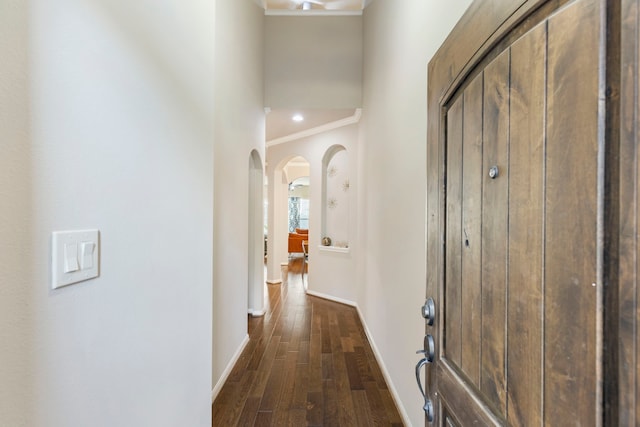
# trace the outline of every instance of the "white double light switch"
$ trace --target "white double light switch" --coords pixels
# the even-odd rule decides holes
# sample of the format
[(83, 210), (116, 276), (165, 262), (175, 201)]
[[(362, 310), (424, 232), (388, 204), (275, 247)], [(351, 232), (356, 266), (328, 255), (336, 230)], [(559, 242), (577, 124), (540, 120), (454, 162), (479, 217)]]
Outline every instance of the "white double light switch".
[(52, 288), (54, 289), (98, 277), (99, 273), (99, 230), (79, 230), (77, 231), (65, 231), (53, 232), (52, 237)]

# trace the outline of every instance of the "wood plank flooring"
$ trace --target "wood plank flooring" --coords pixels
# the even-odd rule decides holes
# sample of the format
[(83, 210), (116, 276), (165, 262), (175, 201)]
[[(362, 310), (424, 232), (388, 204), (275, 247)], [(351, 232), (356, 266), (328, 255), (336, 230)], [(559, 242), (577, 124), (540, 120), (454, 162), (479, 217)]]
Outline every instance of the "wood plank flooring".
[(269, 299), (267, 313), (262, 317), (249, 319), (249, 342), (211, 408), (214, 426), (403, 426), (402, 421), (375, 358), (355, 308), (305, 295), (301, 273), (302, 259), (294, 256), (289, 263), (289, 279), (286, 285), (268, 285)]

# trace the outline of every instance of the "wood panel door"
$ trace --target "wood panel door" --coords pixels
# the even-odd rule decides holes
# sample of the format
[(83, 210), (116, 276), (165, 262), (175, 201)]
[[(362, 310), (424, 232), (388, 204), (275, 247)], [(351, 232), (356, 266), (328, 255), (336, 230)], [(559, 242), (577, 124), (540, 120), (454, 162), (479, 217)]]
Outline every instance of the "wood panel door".
[[(427, 380), (427, 395), (434, 407), (433, 422), (450, 426), (489, 425), (539, 426), (546, 425), (598, 425), (602, 419), (602, 208), (604, 104), (600, 102), (604, 76), (605, 1), (577, 0), (561, 2), (525, 2), (515, 15), (506, 13), (502, 39), (494, 38), (482, 56), (475, 54), (464, 73), (448, 76), (449, 86), (437, 87), (440, 77), (430, 75), (429, 168), (429, 194), (427, 296), (435, 299), (435, 321), (425, 332), (434, 337), (434, 359)], [(436, 56), (429, 72), (455, 69), (457, 41), (454, 36)]]

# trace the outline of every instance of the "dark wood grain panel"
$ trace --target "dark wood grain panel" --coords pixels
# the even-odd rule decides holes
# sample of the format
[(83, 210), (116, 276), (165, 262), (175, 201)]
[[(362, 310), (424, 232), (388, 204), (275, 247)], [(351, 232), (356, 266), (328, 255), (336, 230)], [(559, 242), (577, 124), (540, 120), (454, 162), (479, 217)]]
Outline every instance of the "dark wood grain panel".
[(325, 311), (321, 316), (321, 342), (322, 344), (321, 349), (322, 353), (331, 353), (332, 351), (331, 338), (331, 334), (329, 326), (329, 321), (328, 316)]
[(546, 22), (532, 30), (511, 47), (510, 129), (509, 184), (509, 226), (508, 311), (507, 330), (508, 423), (514, 426), (541, 426), (543, 421), (543, 381), (542, 358), (544, 322), (543, 313), (543, 254), (544, 184), (546, 69)]
[(371, 417), (373, 421), (373, 425), (389, 425), (389, 421), (387, 418), (385, 407), (381, 397), (376, 382), (365, 382), (365, 388), (367, 399), (372, 410), (371, 413)]
[(481, 336), (482, 296), (481, 289), (482, 255), (482, 196), (483, 158), (482, 150), (483, 132), (483, 98), (484, 82), (482, 72), (471, 82), (464, 92), (464, 137), (463, 150), (464, 168), (463, 172), (462, 219), (462, 293), (461, 297), (462, 305), (462, 362), (461, 367), (463, 371), (476, 386), (480, 388)]
[[(329, 321), (329, 325), (331, 344), (331, 354), (340, 353), (343, 351), (342, 346), (342, 338), (340, 325), (340, 321), (344, 317), (339, 317), (337, 313), (330, 313)], [(345, 329), (344, 327), (341, 329)]]
[(484, 0), (473, 2), (442, 45), (432, 60), (429, 65), (429, 73), (439, 80), (434, 86), (439, 88), (450, 89), (456, 82), (473, 63), (486, 54), (496, 42), (500, 35), (505, 33), (521, 19), (546, 0)]
[(364, 344), (363, 336), (358, 332), (353, 332), (355, 333), (351, 333), (351, 345), (354, 346), (363, 346)]
[(340, 425), (355, 425), (356, 416), (361, 414), (354, 400), (351, 388), (350, 375), (349, 373), (351, 368), (347, 366), (345, 359), (347, 355), (353, 353), (345, 353), (334, 358), (334, 367), (336, 374), (335, 384), (338, 402), (338, 419)]
[(267, 346), (267, 348), (263, 355), (263, 360), (256, 370), (256, 378), (253, 384), (250, 394), (251, 397), (261, 397), (264, 393), (268, 381), (270, 377), (272, 368), (275, 361), (275, 355), (280, 342), (280, 337), (272, 337)]
[(344, 352), (353, 352), (354, 348), (353, 341), (351, 337), (342, 337), (341, 340), (341, 346)]
[[(239, 382), (228, 382), (223, 390), (222, 389), (215, 400), (220, 404), (212, 406), (212, 420), (221, 420), (227, 417), (227, 413), (233, 410), (233, 406), (235, 402), (236, 397), (239, 393), (240, 386)], [(258, 403), (259, 406), (259, 400)]]
[(333, 359), (333, 354), (322, 354), (322, 378), (323, 382), (334, 378)]
[(281, 359), (275, 359), (271, 369), (268, 382), (266, 383), (260, 407), (260, 411), (274, 411), (280, 401), (283, 387), (283, 382), (285, 361)]
[(327, 380), (323, 382), (323, 426), (339, 425), (338, 418), (338, 400), (337, 393), (334, 380)]
[(290, 426), (302, 426), (306, 424), (306, 409), (302, 410), (303, 409), (294, 409), (289, 412), (288, 422), (287, 425)]
[(461, 366), (462, 348), (462, 305), (462, 266), (461, 262), (462, 236), (461, 224), (462, 220), (462, 180), (463, 160), (462, 156), (463, 146), (463, 113), (464, 109), (463, 98), (459, 97), (447, 112), (447, 167), (446, 234), (446, 262), (445, 273), (446, 277), (445, 296), (446, 315), (445, 319), (444, 346), (443, 351), (447, 358), (457, 365)]
[[(260, 403), (261, 398), (257, 397), (251, 397), (246, 400), (243, 410), (240, 417), (237, 422), (237, 425), (244, 426), (250, 426), (254, 425), (257, 413), (259, 409)], [(218, 417), (213, 417), (213, 426), (226, 425), (221, 423)], [(225, 408), (219, 404), (217, 400), (216, 401), (217, 405), (214, 405), (214, 408)], [(233, 424), (226, 424), (229, 425), (235, 425)]]
[(262, 411), (257, 413), (255, 420), (254, 427), (270, 427), (274, 424), (272, 424), (272, 419), (273, 413), (269, 411), (270, 412), (266, 412)]
[(471, 385), (467, 383), (455, 372), (455, 368), (450, 365), (445, 359), (437, 365), (435, 372), (435, 376), (437, 376), (438, 385), (440, 392), (439, 397), (444, 400), (444, 406), (453, 410), (458, 418), (465, 421), (466, 425), (491, 426), (499, 426), (504, 425), (504, 421), (496, 417), (492, 412), (491, 408), (484, 404), (482, 397), (475, 392)]
[(347, 370), (347, 374), (349, 379), (350, 389), (353, 390), (360, 390), (364, 389), (363, 383), (360, 376), (360, 372), (358, 368), (358, 361), (355, 353), (344, 353), (344, 359)]
[(618, 400), (618, 407), (616, 413), (610, 415), (609, 422), (624, 426), (638, 425), (640, 421), (640, 395), (638, 388), (640, 381), (640, 364), (638, 354), (638, 345), (640, 341), (640, 308), (638, 296), (638, 273), (640, 269), (640, 260), (638, 256), (638, 238), (640, 219), (640, 210), (638, 204), (640, 196), (640, 178), (638, 172), (640, 161), (638, 122), (640, 67), (640, 41), (637, 36), (640, 26), (640, 2), (636, 0), (622, 0), (621, 5), (621, 49), (620, 114), (619, 199), (619, 244), (618, 271), (619, 294), (617, 301), (617, 357), (614, 361), (618, 381), (615, 396)]
[(321, 426), (323, 422), (323, 392), (309, 392), (307, 398), (307, 415), (306, 419), (309, 426)]
[[(309, 361), (310, 343), (307, 339), (306, 341), (301, 341), (300, 343), (298, 353), (299, 351), (298, 362), (300, 364), (307, 364)], [(310, 324), (308, 324), (307, 327), (310, 327)]]
[(305, 324), (305, 317), (306, 315), (304, 309), (297, 309), (293, 323), (292, 331), (291, 329), (290, 347), (293, 351), (297, 350), (300, 344), (302, 336), (302, 332), (304, 328)]
[(298, 352), (293, 351), (287, 353), (284, 365), (284, 370), (281, 391), (273, 417), (274, 425), (287, 425), (290, 410), (294, 407), (294, 403), (297, 375), (297, 364)]
[(372, 376), (374, 381), (376, 381), (380, 389), (388, 389), (386, 381), (380, 367), (377, 363), (373, 364), (371, 362), (376, 360), (373, 350), (368, 340), (365, 340), (362, 347), (365, 355), (368, 362), (368, 370)]
[(292, 409), (306, 409), (306, 398), (308, 390), (309, 374), (309, 368), (308, 364), (297, 364), (295, 372), (294, 389), (291, 404)]
[[(510, 123), (508, 241), (506, 307), (506, 333), (507, 419), (496, 422), (514, 425), (636, 425), (640, 419), (638, 350), (640, 339), (637, 275), (640, 268), (638, 237), (640, 188), (638, 139), (640, 31), (639, 0), (551, 0), (507, 2), (490, 0), (474, 2), (429, 65), (427, 176), (427, 296), (437, 296), (436, 304), (444, 302), (446, 264), (443, 237), (447, 231), (447, 107), (503, 50), (513, 50)], [(432, 392), (436, 389), (445, 409), (439, 408), (436, 425), (446, 424), (453, 418), (458, 425), (491, 424), (475, 416), (475, 407), (501, 411), (494, 403), (482, 401), (487, 390), (473, 387), (463, 352), (462, 370), (449, 366), (446, 359), (437, 359), (437, 372), (448, 366), (451, 376), (438, 374), (430, 386)], [(549, 17), (548, 63), (536, 59), (523, 66), (517, 56), (540, 45), (520, 38)], [(548, 65), (546, 117), (530, 112), (533, 91), (539, 93), (539, 66)], [(529, 151), (536, 136), (530, 129), (544, 119), (548, 143), (542, 166), (542, 188), (538, 188), (540, 153)], [(438, 351), (445, 342), (441, 333), (445, 328), (439, 324), (426, 330), (435, 334)], [(446, 304), (442, 304), (440, 320), (446, 319)], [(529, 249), (543, 242), (543, 252)], [(468, 309), (463, 288), (463, 313)], [(467, 178), (463, 171), (463, 201)], [(543, 383), (541, 391), (531, 382)], [(466, 226), (463, 204), (463, 236)], [(463, 284), (467, 269), (463, 262)], [(463, 316), (463, 332), (468, 329)], [(464, 109), (470, 108), (466, 97)]]
[(275, 356), (276, 359), (283, 359), (286, 357), (289, 347), (289, 343), (287, 342), (280, 342)]
[(366, 390), (357, 390), (353, 392), (353, 400), (356, 411), (357, 416), (352, 425), (365, 427), (374, 425), (374, 423), (371, 416), (371, 412), (367, 411), (370, 405), (367, 399)]
[[(503, 417), (506, 412), (506, 333), (507, 247), (508, 193), (509, 171), (508, 167), (509, 149), (509, 70), (510, 58), (509, 51), (505, 51), (486, 67), (484, 73), (483, 159), (482, 244), (482, 321), (481, 370), (480, 382), (482, 392)], [(499, 175), (493, 180), (489, 175), (490, 167), (498, 167)]]
[(309, 376), (308, 391), (321, 391), (322, 387), (322, 340), (321, 317), (319, 313), (315, 310), (312, 315), (312, 330), (310, 338)]
[(597, 357), (596, 351), (597, 293), (597, 254), (598, 101), (600, 2), (596, 0), (578, 0), (550, 18), (548, 28), (547, 139), (545, 237), (545, 390), (545, 424), (570, 423), (574, 425), (591, 425), (598, 416), (600, 405), (596, 397), (599, 386), (596, 375)]
[[(240, 419), (249, 398), (249, 394), (255, 380), (256, 372), (254, 371), (248, 371), (238, 383), (237, 387), (230, 388), (229, 399), (225, 405), (219, 408), (224, 408), (224, 412), (216, 414), (215, 418), (219, 420), (221, 425), (233, 425)], [(257, 402), (254, 410), (258, 410), (259, 402)]]
[[(602, 371), (604, 375), (602, 396), (603, 400), (603, 425), (620, 425), (620, 399), (619, 395), (620, 377), (618, 366), (620, 355), (619, 313), (620, 271), (619, 265), (620, 251), (619, 247), (621, 226), (620, 181), (623, 167), (620, 160), (620, 108), (620, 82), (621, 58), (620, 54), (621, 32), (607, 30), (606, 64), (606, 88), (605, 94), (606, 104), (604, 174), (603, 220), (604, 236), (602, 254), (603, 252), (603, 313), (602, 352), (603, 358)], [(620, 2), (609, 2), (607, 8), (607, 21), (606, 25), (608, 29), (620, 29), (621, 18)]]

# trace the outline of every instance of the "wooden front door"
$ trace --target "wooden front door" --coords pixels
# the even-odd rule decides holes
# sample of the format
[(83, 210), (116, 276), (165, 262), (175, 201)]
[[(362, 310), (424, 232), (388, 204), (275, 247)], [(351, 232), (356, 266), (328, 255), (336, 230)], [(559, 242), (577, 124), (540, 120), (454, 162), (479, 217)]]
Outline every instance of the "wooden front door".
[[(451, 38), (430, 64), (429, 162), (427, 296), (435, 300), (435, 321), (426, 327), (426, 334), (433, 337), (433, 362), (428, 367), (426, 396), (433, 408), (426, 421), (449, 426), (492, 425), (536, 426), (549, 425), (597, 426), (602, 421), (602, 231), (604, 103), (600, 102), (605, 75), (604, 1), (578, 0), (560, 2), (521, 2), (493, 10), (495, 24), (472, 9), (465, 24), (470, 32), (487, 29), (488, 39), (484, 51), (458, 45), (468, 38)], [(431, 75), (454, 69), (466, 50), (471, 53), (469, 65), (458, 75)], [(491, 1), (494, 7), (510, 2)]]

